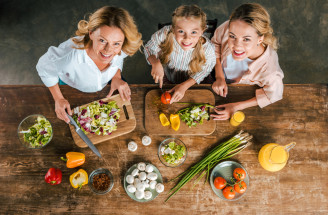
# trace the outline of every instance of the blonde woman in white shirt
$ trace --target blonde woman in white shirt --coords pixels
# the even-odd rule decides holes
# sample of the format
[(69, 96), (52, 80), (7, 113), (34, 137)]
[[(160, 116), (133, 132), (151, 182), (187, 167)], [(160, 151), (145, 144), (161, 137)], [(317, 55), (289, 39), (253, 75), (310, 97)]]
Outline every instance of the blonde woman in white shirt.
[(130, 100), (131, 91), (127, 83), (121, 79), (121, 73), (123, 65), (123, 60), (127, 55), (131, 56), (135, 54), (142, 44), (141, 35), (138, 30), (131, 15), (125, 10), (120, 8), (105, 6), (90, 15), (89, 20), (81, 20), (78, 24), (77, 36), (68, 40), (57, 47), (50, 47), (46, 53), (40, 58), (36, 68), (43, 82), (49, 89), (55, 101), (55, 110), (58, 118), (68, 123), (69, 120), (66, 114), (66, 110), (71, 115), (72, 113), (69, 102), (63, 96), (59, 87), (59, 82), (63, 82), (72, 87), (84, 92), (96, 92), (102, 90), (111, 80), (111, 89), (107, 96), (110, 97), (116, 89), (118, 91), (123, 100)]
[(197, 5), (182, 5), (175, 10), (172, 16), (172, 26), (165, 26), (154, 34), (145, 46), (144, 52), (148, 63), (152, 65), (151, 75), (156, 83), (159, 83), (161, 89), (163, 82), (177, 84), (174, 88), (168, 91), (169, 93), (173, 93), (170, 103), (178, 101), (182, 99), (186, 90), (196, 83), (198, 84), (206, 78), (214, 67), (216, 62), (215, 51), (214, 45), (202, 34), (206, 29), (206, 15)]

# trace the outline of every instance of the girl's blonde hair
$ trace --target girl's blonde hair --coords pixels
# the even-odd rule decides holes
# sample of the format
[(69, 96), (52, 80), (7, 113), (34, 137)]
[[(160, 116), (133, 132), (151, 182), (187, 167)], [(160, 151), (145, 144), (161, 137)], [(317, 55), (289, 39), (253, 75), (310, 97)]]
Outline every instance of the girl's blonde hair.
[(271, 26), (270, 16), (266, 9), (259, 4), (255, 3), (248, 3), (242, 5), (235, 9), (231, 15), (229, 20), (229, 24), (233, 21), (237, 20), (241, 20), (245, 22), (251, 26), (256, 29), (258, 35), (260, 36), (264, 35), (264, 39), (262, 43), (265, 47), (267, 46), (271, 46), (272, 48), (276, 50), (278, 49), (278, 45), (277, 40), (275, 36), (273, 36), (273, 30)]
[(112, 27), (116, 27), (122, 30), (124, 34), (125, 38), (123, 43), (122, 50), (128, 55), (132, 56), (136, 52), (137, 52), (142, 44), (143, 43), (141, 39), (142, 35), (138, 31), (137, 27), (131, 15), (124, 9), (115, 7), (106, 6), (99, 9), (89, 16), (89, 21), (83, 20), (79, 21), (78, 25), (78, 29), (76, 32), (76, 36), (85, 36), (80, 40), (73, 37), (73, 41), (79, 48), (77, 49), (86, 49), (92, 45), (92, 41), (89, 36), (89, 32), (93, 32), (100, 27), (106, 25)]
[[(201, 20), (201, 28), (204, 32), (206, 29), (206, 14), (196, 5), (182, 5), (176, 9), (172, 15), (172, 27), (174, 30), (178, 18), (192, 18)], [(192, 59), (189, 64), (190, 71), (188, 71), (190, 75), (194, 74), (202, 70), (202, 66), (205, 64), (206, 60), (205, 55), (202, 44), (205, 42), (205, 39), (201, 36), (195, 47), (195, 48), (192, 54)], [(168, 33), (166, 38), (160, 46), (161, 52), (159, 58), (162, 64), (167, 64), (169, 61), (169, 57), (173, 50), (174, 33), (173, 33), (172, 28)]]

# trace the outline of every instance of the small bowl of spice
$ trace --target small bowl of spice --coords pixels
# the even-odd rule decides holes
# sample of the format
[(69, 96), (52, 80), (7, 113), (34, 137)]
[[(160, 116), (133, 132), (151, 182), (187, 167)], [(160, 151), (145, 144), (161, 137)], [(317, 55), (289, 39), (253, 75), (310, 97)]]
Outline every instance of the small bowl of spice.
[(89, 183), (88, 183), (90, 188), (94, 193), (102, 195), (107, 193), (113, 188), (114, 184), (113, 176), (109, 170), (104, 168), (100, 168), (95, 170), (89, 175)]

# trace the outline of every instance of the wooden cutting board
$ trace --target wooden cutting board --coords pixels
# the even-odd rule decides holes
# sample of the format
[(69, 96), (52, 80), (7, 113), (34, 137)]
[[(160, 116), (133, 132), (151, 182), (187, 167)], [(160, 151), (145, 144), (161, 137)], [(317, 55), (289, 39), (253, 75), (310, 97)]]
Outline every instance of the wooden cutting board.
[[(216, 122), (212, 119), (204, 121), (202, 125), (198, 124), (194, 127), (189, 128), (186, 123), (181, 120), (180, 125), (180, 129), (177, 131), (173, 130), (170, 125), (165, 127), (160, 124), (159, 115), (162, 111), (167, 117), (169, 119), (170, 114), (174, 114), (179, 110), (192, 105), (190, 104), (183, 104), (175, 103), (170, 105), (166, 105), (161, 103), (160, 98), (162, 93), (160, 89), (150, 90), (146, 95), (145, 100), (145, 127), (148, 133), (154, 135), (208, 135), (212, 134), (215, 130), (216, 126)], [(197, 89), (193, 90), (187, 90), (183, 99), (178, 102), (204, 103), (212, 105), (216, 104), (214, 94), (210, 90), (204, 89)]]
[[(121, 135), (126, 134), (134, 130), (136, 126), (136, 119), (130, 101), (123, 101), (120, 96), (121, 95), (117, 94), (109, 98), (100, 99), (105, 102), (110, 101), (116, 101), (117, 104), (120, 109), (120, 113), (119, 111), (120, 116), (119, 120), (117, 124), (117, 130), (113, 131), (111, 135), (102, 136), (102, 135), (91, 134), (87, 134), (87, 137), (91, 140), (93, 144), (97, 144), (113, 138), (117, 137)], [(83, 148), (88, 147), (86, 143), (82, 140), (76, 132), (74, 126), (69, 124), (73, 139), (76, 145)], [(90, 104), (91, 103), (80, 106), (80, 107), (84, 107)]]

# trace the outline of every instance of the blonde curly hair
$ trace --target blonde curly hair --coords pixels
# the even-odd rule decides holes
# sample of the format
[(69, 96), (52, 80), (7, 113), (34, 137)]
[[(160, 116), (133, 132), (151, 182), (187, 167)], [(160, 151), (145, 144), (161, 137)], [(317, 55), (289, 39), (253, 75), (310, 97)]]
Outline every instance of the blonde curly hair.
[(79, 21), (78, 26), (76, 33), (77, 36), (83, 36), (82, 39), (72, 38), (73, 42), (79, 47), (82, 47), (77, 49), (86, 49), (92, 45), (92, 41), (89, 36), (89, 32), (93, 32), (100, 27), (106, 25), (111, 27), (115, 27), (119, 28), (123, 31), (125, 38), (123, 44), (122, 49), (127, 55), (131, 56), (137, 52), (143, 43), (141, 39), (142, 35), (138, 31), (137, 27), (132, 17), (125, 9), (114, 7), (109, 6), (105, 6), (92, 13), (89, 17), (89, 21), (83, 20)]
[(275, 36), (273, 36), (273, 28), (271, 27), (271, 23), (270, 16), (266, 9), (262, 6), (260, 4), (254, 3), (246, 3), (248, 4), (243, 4), (234, 10), (230, 17), (229, 21), (229, 25), (232, 21), (240, 20), (245, 22), (251, 26), (256, 29), (258, 35), (260, 36), (264, 36), (264, 39), (262, 43), (265, 47), (270, 45), (273, 49), (277, 50), (278, 48), (278, 44), (277, 40)]
[[(192, 18), (201, 20), (201, 28), (204, 32), (206, 29), (206, 14), (196, 5), (182, 5), (176, 9), (172, 15), (172, 28), (174, 29), (176, 25), (177, 18)], [(202, 70), (202, 66), (206, 63), (205, 53), (202, 45), (206, 40), (201, 36), (195, 47), (195, 48), (192, 54), (192, 59), (189, 64), (189, 75), (194, 74)], [(168, 33), (166, 38), (160, 46), (161, 52), (159, 58), (162, 64), (167, 64), (169, 61), (169, 57), (173, 50), (173, 45), (174, 35), (171, 29)]]

